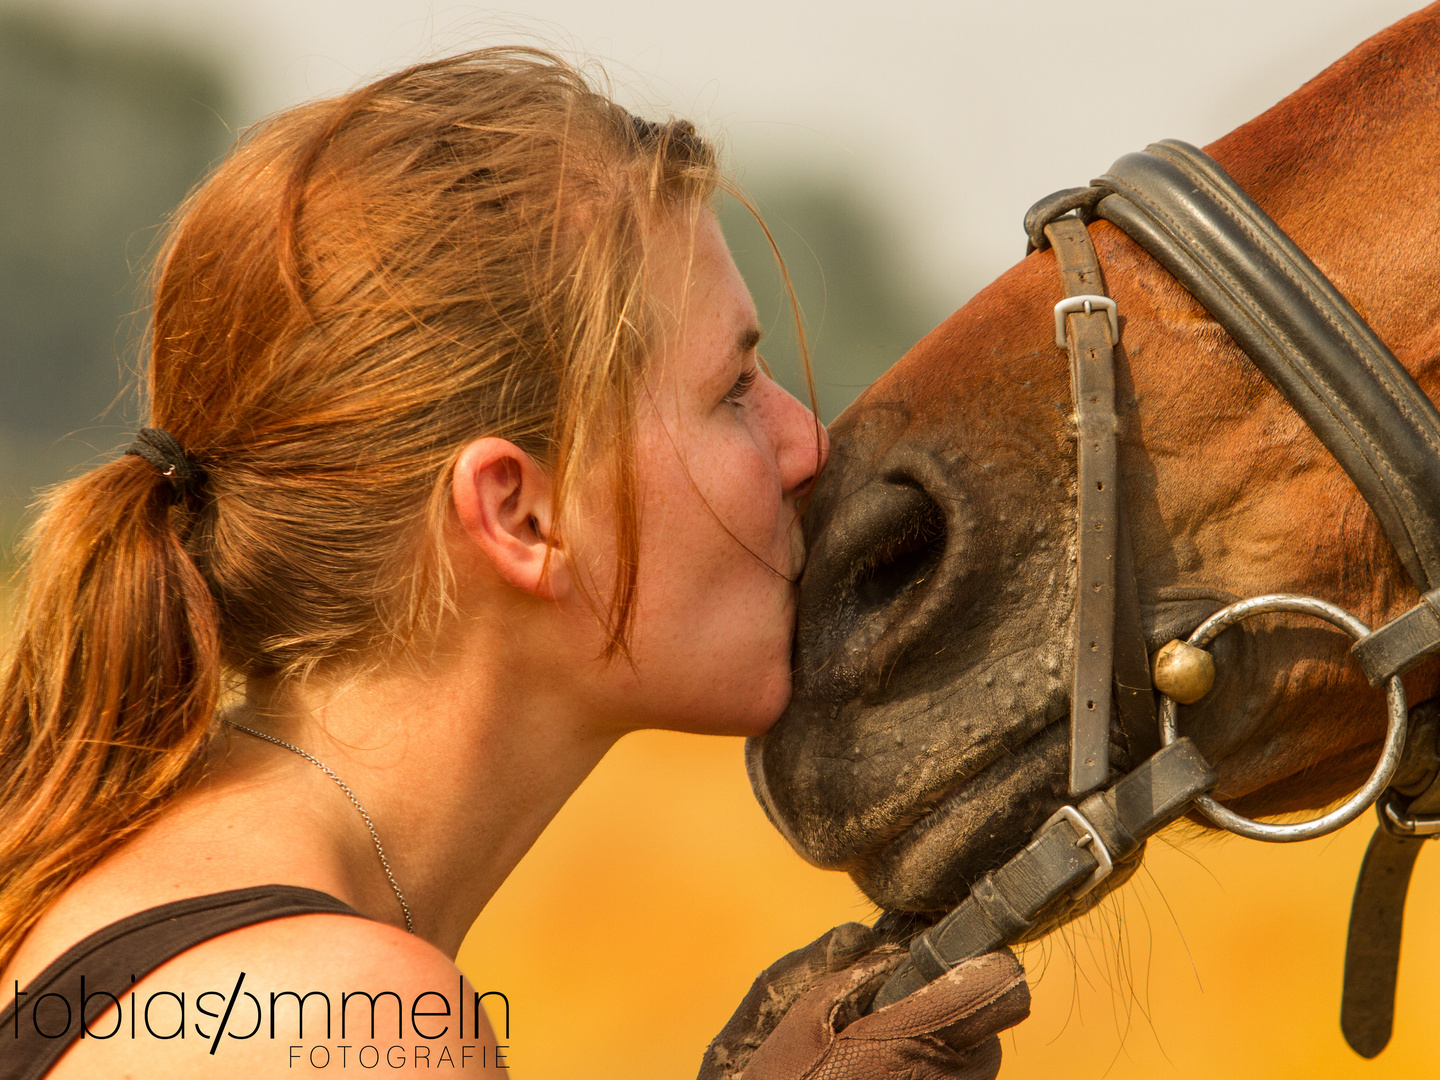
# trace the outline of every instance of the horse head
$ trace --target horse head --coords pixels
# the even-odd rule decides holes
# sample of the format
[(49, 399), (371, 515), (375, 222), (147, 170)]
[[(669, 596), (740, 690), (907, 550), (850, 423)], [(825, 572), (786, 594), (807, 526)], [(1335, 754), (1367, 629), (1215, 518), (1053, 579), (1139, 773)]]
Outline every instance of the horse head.
[[(832, 425), (832, 454), (805, 516), (810, 552), (801, 585), (794, 700), (779, 724), (747, 749), (752, 781), (772, 820), (810, 862), (848, 871), (870, 899), (891, 912), (939, 913), (963, 900), (976, 876), (1010, 858), (1067, 798), (1072, 620), (1076, 602), (1076, 437), (1067, 358), (1055, 345), (1052, 312), (1063, 291), (1052, 251), (1030, 254), (921, 341)], [(1182, 287), (1113, 225), (1098, 221), (1089, 230), (1122, 322), (1116, 364), (1120, 473), (1147, 647), (1152, 652), (1238, 598), (1281, 591), (1324, 597), (1375, 626), (1416, 603), (1417, 593), (1366, 502), (1330, 454), (1234, 342)], [(1438, 4), (1374, 37), (1271, 110), (1206, 148), (1328, 276), (1432, 398), (1440, 387), (1440, 34)], [(1356, 787), (1371, 769), (1385, 733), (1385, 702), (1349, 657), (1350, 638), (1330, 626), (1293, 616), (1271, 616), (1227, 630), (1212, 646), (1219, 677), (1207, 697), (1180, 710), (1180, 723), (1220, 776), (1212, 795), (1248, 817), (1320, 807)], [(1412, 702), (1440, 693), (1440, 666), (1428, 664), (1406, 676)], [(1117, 772), (1134, 766), (1136, 756), (1117, 732), (1110, 753)], [(1138, 853), (1106, 882), (1112, 888), (1139, 865)], [(1099, 890), (1058, 917), (1092, 904)]]

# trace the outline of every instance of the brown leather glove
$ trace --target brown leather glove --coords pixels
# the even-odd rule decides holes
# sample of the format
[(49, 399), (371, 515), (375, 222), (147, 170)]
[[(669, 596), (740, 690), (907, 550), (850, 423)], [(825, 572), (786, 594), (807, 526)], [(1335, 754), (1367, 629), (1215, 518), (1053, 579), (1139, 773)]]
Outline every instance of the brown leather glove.
[(877, 945), (871, 928), (852, 923), (836, 928), (806, 948), (792, 952), (759, 976), (738, 1010), (707, 1051), (698, 1080), (895, 1080), (989, 1080), (997, 1075), (1001, 1054), (998, 1034), (1029, 1014), (1029, 994), (1021, 967), (1008, 949), (971, 960), (906, 998), (867, 1017), (861, 1013), (906, 954), (898, 944)]

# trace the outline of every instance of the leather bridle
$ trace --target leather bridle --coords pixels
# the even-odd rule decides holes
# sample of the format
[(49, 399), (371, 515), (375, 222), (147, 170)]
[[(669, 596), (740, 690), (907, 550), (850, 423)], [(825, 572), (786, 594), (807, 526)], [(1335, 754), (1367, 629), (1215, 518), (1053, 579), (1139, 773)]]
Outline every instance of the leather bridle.
[[(1030, 251), (1053, 247), (1067, 297), (1055, 307), (1056, 343), (1069, 351), (1077, 437), (1077, 534), (1070, 779), (1071, 804), (1059, 809), (1011, 861), (974, 881), (966, 901), (910, 942), (910, 956), (879, 992), (872, 1009), (896, 1001), (964, 960), (1020, 940), (1045, 917), (1099, 884), (1118, 861), (1138, 854), (1147, 838), (1186, 812), (1198, 811), (1223, 828), (1256, 839), (1285, 842), (1327, 834), (1376, 804), (1380, 821), (1362, 864), (1352, 909), (1342, 1005), (1342, 1031), (1357, 1053), (1373, 1058), (1390, 1040), (1405, 896), (1422, 840), (1440, 834), (1440, 754), (1437, 750), (1437, 701), (1407, 708), (1401, 675), (1440, 648), (1440, 414), (1370, 327), (1309, 259), (1213, 159), (1186, 143), (1168, 140), (1123, 157), (1089, 187), (1064, 190), (1039, 201), (1024, 218)], [(1287, 611), (1326, 619), (1355, 637), (1352, 653), (1373, 685), (1386, 688), (1388, 724), (1382, 757), (1365, 785), (1341, 806), (1311, 821), (1276, 825), (1242, 818), (1206, 795), (1217, 777), (1191, 741), (1177, 733), (1177, 702), (1161, 693), (1158, 723), (1119, 482), (1113, 353), (1120, 323), (1086, 226), (1098, 218), (1113, 223), (1172, 274), (1234, 339), (1339, 462), (1366, 499), (1423, 600), (1374, 632), (1349, 612), (1317, 598), (1283, 594), (1250, 598), (1216, 612), (1191, 634), (1187, 644), (1203, 648), (1225, 629), (1252, 615)], [(1108, 787), (1112, 704), (1132, 769)]]

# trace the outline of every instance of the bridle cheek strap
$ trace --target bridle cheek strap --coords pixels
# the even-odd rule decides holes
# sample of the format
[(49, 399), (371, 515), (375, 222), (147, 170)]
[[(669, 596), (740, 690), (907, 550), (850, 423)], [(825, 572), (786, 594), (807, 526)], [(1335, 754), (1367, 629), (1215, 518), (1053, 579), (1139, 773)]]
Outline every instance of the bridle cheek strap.
[(1119, 339), (1116, 305), (1107, 295), (1103, 273), (1087, 227), (1078, 218), (1066, 217), (1047, 224), (1043, 231), (1054, 251), (1066, 298), (1056, 309), (1056, 342), (1068, 350), (1077, 439), (1077, 591), (1073, 632), (1074, 672), (1071, 699), (1070, 795), (1077, 798), (1108, 782), (1112, 691), (1131, 766), (1160, 749), (1147, 651), (1141, 627), (1138, 594), (1123, 507), (1118, 465), (1115, 354)]

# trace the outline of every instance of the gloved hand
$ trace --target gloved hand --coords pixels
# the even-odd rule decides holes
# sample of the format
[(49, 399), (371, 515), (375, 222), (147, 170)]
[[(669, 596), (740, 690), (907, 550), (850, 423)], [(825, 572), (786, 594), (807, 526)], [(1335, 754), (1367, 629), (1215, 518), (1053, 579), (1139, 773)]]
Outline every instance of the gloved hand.
[(707, 1049), (698, 1080), (931, 1080), (991, 1080), (998, 1072), (1001, 1054), (998, 1034), (1029, 1014), (1029, 994), (1022, 970), (1009, 949), (970, 960), (908, 997), (866, 1017), (861, 1012), (907, 954), (901, 945), (877, 944), (872, 929), (853, 922), (834, 929), (809, 946), (786, 956), (760, 975), (730, 1021)]

